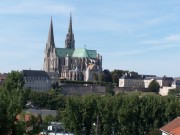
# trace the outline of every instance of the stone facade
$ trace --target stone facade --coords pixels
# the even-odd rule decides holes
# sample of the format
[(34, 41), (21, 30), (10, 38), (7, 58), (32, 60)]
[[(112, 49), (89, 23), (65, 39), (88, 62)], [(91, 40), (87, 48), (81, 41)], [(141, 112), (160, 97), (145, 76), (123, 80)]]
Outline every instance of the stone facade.
[[(163, 96), (164, 96), (168, 95), (169, 91), (175, 89), (180, 88), (180, 78), (174, 78), (174, 79), (171, 86), (170, 87), (168, 82), (163, 83), (168, 86), (165, 86), (161, 88), (160, 89), (159, 94)], [(166, 81), (167, 81), (167, 80), (166, 79)]]
[(95, 94), (104, 95), (106, 92), (106, 88), (105, 86), (89, 85), (85, 86), (81, 85), (62, 85), (61, 87), (61, 91), (63, 95), (80, 95)]
[(51, 89), (51, 80), (47, 73), (45, 71), (35, 70), (24, 70), (22, 71), (23, 75), (24, 83), (25, 81), (24, 87), (27, 88), (37, 91), (39, 91), (43, 92)]
[(137, 88), (148, 88), (149, 84), (154, 80), (156, 80), (159, 84), (161, 88), (164, 87), (169, 87), (171, 86), (173, 82), (173, 78), (171, 77), (165, 77), (167, 76), (161, 77), (157, 77), (154, 75), (141, 75), (129, 73), (126, 73), (126, 74), (122, 76), (119, 80), (119, 87), (129, 87), (134, 88), (132, 87)]
[(65, 43), (65, 48), (56, 48), (55, 46), (53, 28), (52, 17), (51, 20), (49, 32), (48, 39), (46, 44), (44, 61), (44, 65), (43, 67), (44, 71), (49, 72), (56, 72), (58, 73), (60, 78), (62, 79), (73, 80), (87, 81), (89, 76), (85, 74), (88, 69), (89, 64), (93, 64), (96, 66), (96, 70), (93, 71), (97, 73), (97, 74), (102, 71), (102, 56), (98, 54), (96, 50), (89, 50), (85, 48), (77, 49), (75, 47), (75, 41), (73, 32), (72, 27), (72, 18), (70, 15), (70, 20), (68, 32), (66, 36)]
[(139, 75), (136, 73), (126, 73), (126, 74), (122, 76), (119, 80), (119, 87), (131, 87), (140, 88), (144, 88), (144, 85), (143, 76)]

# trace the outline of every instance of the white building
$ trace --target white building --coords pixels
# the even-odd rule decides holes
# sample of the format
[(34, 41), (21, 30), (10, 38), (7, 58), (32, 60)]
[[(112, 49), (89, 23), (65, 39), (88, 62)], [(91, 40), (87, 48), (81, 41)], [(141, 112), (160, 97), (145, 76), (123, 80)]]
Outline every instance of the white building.
[[(154, 75), (139, 75), (136, 73), (126, 73), (126, 74), (122, 76), (119, 80), (119, 87), (123, 87), (140, 88), (148, 88), (150, 84), (153, 80), (156, 80), (159, 85), (161, 89), (160, 89), (163, 94), (163, 95), (167, 93), (167, 89), (169, 88), (174, 89), (171, 87), (174, 82), (174, 87), (180, 87), (180, 78), (177, 82), (177, 80), (173, 82), (173, 78), (171, 77), (165, 77), (167, 76), (161, 77), (157, 77)], [(163, 89), (164, 88), (166, 89)]]
[(144, 84), (143, 77), (141, 75), (130, 73), (126, 73), (126, 74), (122, 76), (119, 80), (119, 87), (137, 87), (135, 88), (139, 87), (144, 88)]
[(160, 88), (159, 94), (163, 96), (164, 96), (168, 95), (169, 91), (177, 88), (180, 88), (180, 78), (174, 78), (174, 79), (171, 86), (168, 87), (168, 86)]
[(174, 78), (174, 81), (172, 83), (172, 87), (175, 88), (180, 88), (180, 78)]
[(124, 74), (119, 80), (119, 87), (132, 87), (139, 88), (137, 87), (142, 88), (148, 88), (148, 87), (150, 83), (156, 76), (154, 75), (139, 75), (138, 73), (132, 72), (131, 72)]

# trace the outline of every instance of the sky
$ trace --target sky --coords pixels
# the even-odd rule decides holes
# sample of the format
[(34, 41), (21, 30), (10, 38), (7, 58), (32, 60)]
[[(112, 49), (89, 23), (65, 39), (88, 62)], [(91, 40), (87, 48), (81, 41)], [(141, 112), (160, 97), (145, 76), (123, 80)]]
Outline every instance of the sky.
[(146, 74), (150, 75), (180, 77), (180, 1), (178, 0), (68, 0), (2, 0), (0, 3), (0, 73), (9, 72), (13, 70), (18, 70), (20, 71), (24, 69), (39, 70), (43, 69), (43, 63), (45, 46), (47, 41), (48, 34), (51, 16), (52, 16), (53, 22), (55, 42), (56, 47), (64, 48), (65, 39), (68, 29), (70, 12), (72, 13), (73, 29), (75, 40), (75, 48), (84, 48), (97, 50), (97, 52), (103, 56), (103, 69), (108, 69), (111, 71), (115, 69), (134, 71), (140, 74)]

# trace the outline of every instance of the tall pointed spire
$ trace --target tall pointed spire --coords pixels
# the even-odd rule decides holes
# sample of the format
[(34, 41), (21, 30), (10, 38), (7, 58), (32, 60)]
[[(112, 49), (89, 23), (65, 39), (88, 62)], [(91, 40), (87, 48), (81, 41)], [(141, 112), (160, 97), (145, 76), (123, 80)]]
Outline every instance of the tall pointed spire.
[(70, 19), (69, 26), (68, 33), (73, 33), (72, 28), (72, 17), (70, 12)]
[(65, 44), (65, 48), (71, 49), (75, 49), (75, 43), (74, 36), (72, 28), (72, 17), (70, 12), (70, 20), (69, 25), (68, 32), (66, 36)]
[(48, 37), (47, 44), (51, 46), (52, 44), (53, 48), (55, 46), (54, 39), (53, 26), (52, 17), (51, 15), (51, 20), (50, 25)]

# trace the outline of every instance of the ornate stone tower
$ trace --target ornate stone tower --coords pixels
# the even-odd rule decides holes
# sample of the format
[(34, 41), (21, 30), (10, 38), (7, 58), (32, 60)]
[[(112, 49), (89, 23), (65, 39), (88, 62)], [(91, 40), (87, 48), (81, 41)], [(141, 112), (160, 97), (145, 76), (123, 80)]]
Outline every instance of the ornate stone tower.
[(47, 72), (52, 72), (56, 71), (57, 67), (56, 68), (57, 63), (55, 51), (55, 47), (54, 38), (53, 28), (52, 17), (51, 18), (50, 26), (49, 30), (48, 39), (46, 44), (45, 53), (44, 61), (43, 70)]
[(70, 19), (68, 32), (66, 36), (65, 44), (65, 48), (71, 49), (75, 49), (75, 43), (74, 36), (72, 28), (72, 18), (70, 13)]

